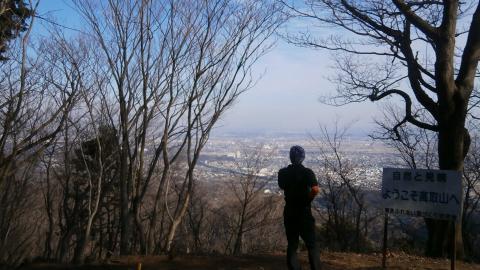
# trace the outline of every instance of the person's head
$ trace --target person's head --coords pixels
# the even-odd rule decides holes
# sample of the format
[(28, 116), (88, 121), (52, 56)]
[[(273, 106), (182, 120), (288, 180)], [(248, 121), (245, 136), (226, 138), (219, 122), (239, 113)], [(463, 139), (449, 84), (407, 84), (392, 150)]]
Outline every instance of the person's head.
[(305, 152), (303, 148), (301, 146), (295, 145), (290, 148), (290, 159), (292, 163), (293, 164), (298, 165), (302, 163), (305, 157)]

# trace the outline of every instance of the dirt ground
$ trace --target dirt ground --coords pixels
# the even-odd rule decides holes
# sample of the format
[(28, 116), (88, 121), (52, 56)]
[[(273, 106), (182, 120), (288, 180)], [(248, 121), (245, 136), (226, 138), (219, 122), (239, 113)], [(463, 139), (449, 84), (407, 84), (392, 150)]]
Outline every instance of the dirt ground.
[[(246, 256), (238, 257), (216, 256), (181, 256), (177, 257), (172, 260), (162, 256), (156, 256), (142, 257), (134, 256), (114, 258), (107, 262), (100, 264), (95, 264), (80, 266), (73, 266), (44, 264), (36, 263), (19, 269), (28, 270), (65, 269), (89, 269), (98, 270), (102, 269), (121, 270), (135, 270), (137, 264), (141, 263), (142, 270), (221, 270), (286, 270), (284, 254), (269, 254), (267, 255)], [(321, 254), (321, 259), (323, 263), (323, 270), (368, 270), (381, 269), (381, 254), (369, 254), (339, 253), (327, 252)], [(447, 260), (435, 260), (422, 257), (412, 256), (400, 253), (392, 253), (388, 255), (387, 264), (387, 269), (450, 269), (450, 262)], [(456, 270), (472, 270), (476, 269), (480, 270), (480, 264), (469, 264), (461, 262), (457, 262)], [(304, 269), (309, 269), (307, 258), (305, 252), (300, 252), (300, 258)]]

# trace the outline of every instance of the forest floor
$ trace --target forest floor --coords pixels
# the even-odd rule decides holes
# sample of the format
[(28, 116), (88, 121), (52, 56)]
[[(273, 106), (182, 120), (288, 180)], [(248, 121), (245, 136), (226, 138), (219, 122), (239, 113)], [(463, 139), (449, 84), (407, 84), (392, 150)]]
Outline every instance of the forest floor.
[[(225, 256), (179, 256), (171, 260), (163, 256), (150, 256), (146, 257), (132, 256), (112, 258), (107, 262), (100, 264), (94, 264), (79, 266), (54, 265), (52, 264), (38, 263), (19, 268), (25, 270), (68, 269), (82, 270), (87, 269), (100, 270), (100, 269), (123, 270), (135, 270), (138, 264), (141, 263), (141, 270), (222, 270), (281, 270), (286, 269), (284, 254), (270, 254), (266, 255), (244, 256), (239, 257)], [(321, 256), (323, 266), (322, 270), (368, 270), (381, 269), (381, 254), (367, 254), (324, 252)], [(450, 261), (445, 259), (432, 259), (421, 257), (408, 255), (403, 253), (390, 253), (387, 258), (387, 269), (450, 269)], [(480, 270), (480, 264), (471, 264), (457, 261), (456, 270), (471, 270), (476, 269)], [(303, 269), (309, 269), (306, 252), (300, 252), (300, 259), (302, 263)]]

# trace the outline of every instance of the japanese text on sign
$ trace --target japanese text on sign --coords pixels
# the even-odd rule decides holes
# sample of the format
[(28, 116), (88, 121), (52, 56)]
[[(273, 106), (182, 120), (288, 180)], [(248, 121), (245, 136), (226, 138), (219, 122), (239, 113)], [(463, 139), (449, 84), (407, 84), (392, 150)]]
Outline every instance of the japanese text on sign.
[(386, 213), (402, 214), (440, 219), (455, 219), (459, 214), (461, 206), (462, 191), (461, 184), (461, 173), (456, 171), (438, 170), (384, 168), (382, 182), (382, 196)]

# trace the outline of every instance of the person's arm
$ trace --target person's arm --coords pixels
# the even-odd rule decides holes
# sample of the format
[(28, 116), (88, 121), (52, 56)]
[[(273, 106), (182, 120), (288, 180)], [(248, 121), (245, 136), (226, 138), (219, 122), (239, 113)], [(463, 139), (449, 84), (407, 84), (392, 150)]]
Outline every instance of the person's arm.
[(314, 171), (309, 170), (309, 180), (310, 190), (309, 195), (308, 195), (310, 200), (313, 200), (315, 197), (320, 191), (319, 185), (315, 175), (313, 172)]
[(285, 173), (283, 169), (281, 169), (280, 171), (279, 169), (278, 176), (278, 184), (281, 189), (284, 190), (286, 185)]

